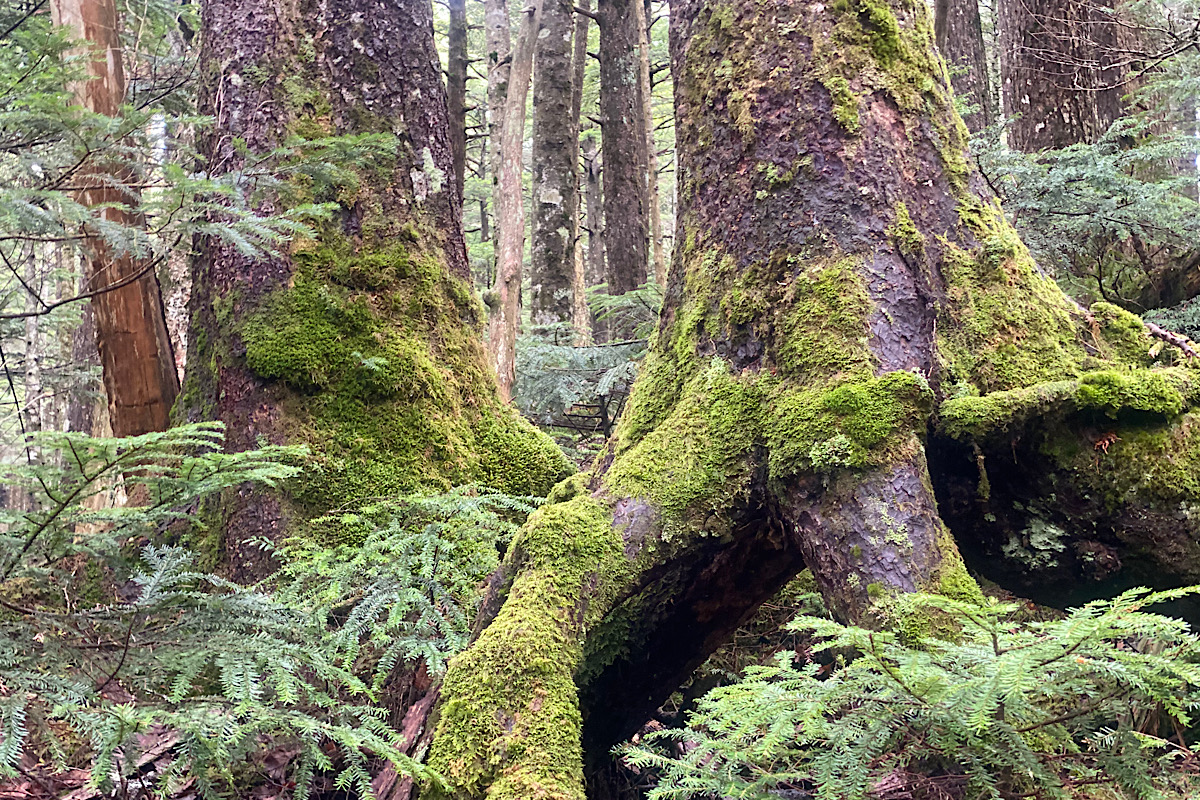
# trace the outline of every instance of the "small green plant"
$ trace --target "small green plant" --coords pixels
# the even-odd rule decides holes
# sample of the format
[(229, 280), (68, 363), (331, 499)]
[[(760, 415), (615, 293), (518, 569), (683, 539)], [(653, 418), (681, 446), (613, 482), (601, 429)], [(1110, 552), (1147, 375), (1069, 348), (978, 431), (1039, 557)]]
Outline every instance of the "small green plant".
[(1018, 604), (975, 605), (923, 594), (907, 600), (904, 612), (937, 616), (939, 629), (957, 632), (949, 639), (900, 637), (815, 617), (800, 617), (789, 626), (819, 640), (809, 657), (793, 652), (780, 653), (772, 665), (748, 668), (744, 681), (709, 692), (699, 703), (686, 728), (652, 733), (644, 743), (621, 748), (627, 764), (660, 775), (650, 799), (674, 798), (811, 796), (825, 800), (889, 797), (1070, 798), (1101, 788), (1109, 798), (1192, 797), (1199, 786), (1192, 751), (1158, 733), (1161, 723), (1169, 734), (1190, 724), (1200, 698), (1200, 641), (1184, 622), (1144, 611), (1149, 606), (1200, 591), (1194, 587), (1155, 593), (1135, 588), (1111, 600), (1094, 602), (1051, 622), (1018, 622)]
[[(469, 486), (443, 495), (397, 498), (312, 521), (308, 533), (279, 547), (280, 573), (268, 584), (245, 588), (201, 570), (186, 543), (206, 538), (202, 520), (224, 491), (250, 483), (278, 485), (303, 469), (304, 450), (277, 446), (229, 455), (220, 423), (202, 423), (126, 439), (96, 439), (72, 432), (30, 436), (27, 462), (5, 467), (0, 482), (10, 501), (0, 512), (0, 781), (35, 763), (44, 775), (85, 768), (97, 790), (127, 790), (131, 780), (146, 790), (166, 793), (190, 780), (202, 797), (229, 796), (231, 788), (245, 787), (270, 754), (278, 781), (295, 784), (295, 797), (305, 797), (318, 776), (351, 795), (370, 797), (371, 759), (389, 760), (400, 773), (438, 781), (405, 753), (408, 743), (389, 724), (382, 684), (396, 670), (423, 664), (436, 675), (449, 656), (465, 646), (483, 578), (496, 566), (500, 550), (535, 503)], [(104, 497), (119, 484), (140, 500), (126, 505), (112, 504)]]

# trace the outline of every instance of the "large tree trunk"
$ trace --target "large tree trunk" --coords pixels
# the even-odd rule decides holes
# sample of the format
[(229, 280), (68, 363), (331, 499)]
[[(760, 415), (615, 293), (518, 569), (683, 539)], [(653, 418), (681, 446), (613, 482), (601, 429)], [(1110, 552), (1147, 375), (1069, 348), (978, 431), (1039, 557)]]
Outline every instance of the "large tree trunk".
[(494, 141), (496, 170), (494, 204), (496, 211), (496, 277), (489, 299), (488, 344), (496, 370), (501, 396), (506, 400), (510, 397), (515, 378), (515, 348), (520, 316), (525, 234), (522, 176), (523, 172), (523, 148), (527, 98), (532, 71), (535, 42), (540, 22), (542, 0), (533, 0), (533, 4), (523, 10), (516, 45), (511, 54), (504, 99), (500, 110), (499, 139)]
[[(154, 261), (126, 252), (116, 251), (93, 229), (84, 243), (88, 292), (96, 292), (91, 301), (94, 310), (96, 336), (114, 436), (130, 436), (163, 429), (169, 426), (171, 409), (180, 388)], [(119, 114), (126, 92), (118, 12), (114, 0), (55, 0), (51, 7), (55, 23), (67, 27), (93, 54), (83, 62), (87, 79), (74, 86), (76, 101), (90, 111), (112, 117)], [(132, 177), (125, 169), (97, 166), (80, 176), (86, 188), (77, 193), (81, 204), (99, 209), (96, 216), (108, 223), (137, 229), (145, 224), (140, 215), (127, 209), (139, 206), (140, 192), (128, 184)]]
[(962, 116), (970, 132), (975, 133), (995, 123), (994, 99), (990, 84), (978, 0), (936, 0), (934, 12), (935, 20), (935, 36), (938, 47), (951, 70), (951, 85), (956, 96), (966, 101), (973, 111)]
[(1124, 70), (1114, 64), (1121, 63), (1119, 29), (1110, 0), (999, 0), (999, 18), (1003, 108), (1006, 116), (1019, 116), (1009, 129), (1009, 146), (1026, 153), (1095, 141), (1123, 111), (1122, 103)]
[[(967, 448), (1027, 419), (1107, 412), (1157, 431), (1143, 450), (1161, 452), (1162, 436), (1185, 440), (1198, 427), (1170, 422), (1196, 391), (1184, 369), (1146, 369), (1150, 339), (1137, 319), (1108, 305), (1085, 313), (1039, 271), (967, 159), (965, 127), (956, 114), (924, 0), (811, 4), (797, 0), (764, 7), (753, 0), (680, 0), (671, 13), (680, 177), (678, 235), (660, 328), (608, 451), (592, 474), (562, 483), (520, 532), (491, 587), (476, 642), (450, 665), (429, 763), (449, 780), (452, 797), (582, 797), (586, 769), (602, 770), (612, 744), (631, 734), (738, 624), (805, 564), (811, 569), (831, 611), (844, 619), (890, 624), (894, 595), (924, 589), (969, 601), (982, 599), (934, 502), (934, 477), (963, 469), (957, 458), (930, 461), (926, 446), (932, 427), (938, 447)], [(1083, 495), (1085, 454), (1076, 441), (1063, 454)], [(1156, 521), (1194, 532), (1197, 523), (1167, 516), (1179, 498), (1161, 501)], [(956, 533), (968, 538), (983, 511), (973, 507)], [(1119, 480), (1144, 481), (1140, 461)], [(1097, 500), (1092, 521), (1117, 514)], [(1200, 499), (1194, 481), (1175, 491)], [(1040, 493), (1058, 488), (1032, 478)]]
[(621, 295), (645, 283), (647, 276), (648, 244), (648, 202), (646, 194), (646, 139), (641, 92), (639, 49), (640, 35), (633, 6), (638, 0), (600, 0), (598, 4), (600, 35), (600, 101), (603, 161), (603, 201), (608, 294)]
[(575, 15), (572, 0), (545, 0), (537, 40), (533, 81), (533, 140), (532, 145), (533, 203), (530, 279), (530, 302), (532, 321), (536, 326), (573, 322), (575, 307), (575, 212), (578, 207), (577, 193), (578, 116), (573, 107), (572, 35)]
[(458, 194), (454, 186), (446, 100), (433, 39), (430, 0), (403, 0), (382, 5), (364, 0), (280, 4), (269, 0), (209, 0), (203, 6), (202, 74), (221, 76), (204, 84), (199, 106), (216, 124), (200, 144), (210, 169), (218, 173), (239, 170), (250, 155), (272, 152), (290, 135), (317, 138), (345, 134), (394, 135), (394, 153), (360, 169), (355, 185), (315, 189), (317, 196), (262, 197), (261, 210), (280, 211), (291, 201), (340, 199), (341, 209), (311, 239), (299, 240), (278, 259), (253, 259), (217, 239), (197, 239), (187, 381), (181, 406), (188, 417), (224, 420), (230, 450), (253, 448), (260, 440), (308, 445), (314, 464), (282, 494), (253, 494), (248, 490), (226, 497), (218, 510), (225, 568), (237, 579), (253, 578), (270, 569), (255, 540), (277, 540), (293, 521), (365, 498), (476, 480), (517, 494), (540, 492), (569, 469), (561, 453), (498, 398), (494, 376), (478, 337), (482, 309), (471, 293)]

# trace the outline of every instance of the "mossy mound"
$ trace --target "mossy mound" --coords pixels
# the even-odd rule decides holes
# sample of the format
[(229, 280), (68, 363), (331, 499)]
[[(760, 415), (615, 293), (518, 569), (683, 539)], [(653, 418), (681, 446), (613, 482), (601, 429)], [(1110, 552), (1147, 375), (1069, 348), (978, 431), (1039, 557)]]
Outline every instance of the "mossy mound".
[(293, 256), (296, 269), (290, 286), (268, 295), (238, 328), (248, 367), (261, 377), (287, 387), (282, 403), (288, 440), (307, 443), (314, 453), (313, 465), (295, 485), (293, 499), (308, 510), (322, 511), (372, 497), (478, 482), (511, 494), (543, 494), (573, 469), (555, 444), (499, 400), (478, 337), (479, 309), (464, 283), (444, 273), (436, 256), (417, 254), (402, 242), (371, 249), (328, 236), (322, 244), (299, 249)]

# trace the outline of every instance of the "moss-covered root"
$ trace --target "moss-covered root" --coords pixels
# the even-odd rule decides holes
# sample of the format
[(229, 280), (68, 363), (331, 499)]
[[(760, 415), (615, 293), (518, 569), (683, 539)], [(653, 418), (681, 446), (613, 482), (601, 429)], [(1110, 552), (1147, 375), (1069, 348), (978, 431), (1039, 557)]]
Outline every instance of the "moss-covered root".
[(467, 798), (584, 800), (580, 710), (573, 676), (582, 656), (584, 632), (606, 612), (611, 593), (620, 588), (627, 562), (609, 510), (581, 490), (578, 477), (564, 486), (575, 493), (570, 499), (544, 507), (532, 517), (509, 552), (506, 567), (515, 576), (507, 599), (497, 617), (470, 648), (451, 662), (442, 690), (443, 701), (428, 764), (446, 780), (446, 788), (428, 788), (422, 798)]

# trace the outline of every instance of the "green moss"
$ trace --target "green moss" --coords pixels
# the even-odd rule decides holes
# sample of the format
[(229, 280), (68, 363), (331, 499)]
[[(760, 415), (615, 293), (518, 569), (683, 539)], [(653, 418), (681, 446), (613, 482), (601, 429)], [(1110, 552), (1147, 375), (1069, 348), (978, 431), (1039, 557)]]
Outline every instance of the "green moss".
[(1144, 324), (1139, 317), (1114, 305), (1104, 302), (1099, 302), (1092, 305), (1090, 312), (1098, 329), (1098, 342), (1103, 348), (1105, 356), (1127, 364), (1149, 366), (1153, 363), (1153, 359), (1149, 354), (1153, 341), (1147, 332)]
[(947, 298), (940, 311), (937, 325), (938, 347), (951, 381), (972, 384), (981, 394), (1077, 377), (1088, 354), (1081, 338), (1078, 313), (1051, 279), (1039, 273), (1023, 244), (997, 208), (975, 204), (959, 208), (969, 232), (982, 243), (969, 251), (943, 239), (944, 254), (941, 272), (945, 280)]
[(410, 245), (394, 243), (378, 247), (358, 247), (329, 235), (321, 243), (294, 254), (296, 269), (292, 285), (265, 297), (238, 329), (249, 369), (287, 389), (282, 398), (289, 438), (308, 443), (314, 452), (313, 464), (293, 485), (293, 499), (308, 512), (317, 513), (365, 498), (478, 481), (513, 494), (542, 494), (571, 470), (568, 461), (551, 441), (499, 400), (474, 328), (463, 321), (478, 318), (478, 309), (458, 280), (443, 274), (437, 258), (415, 255)]
[[(521, 567), (503, 607), (472, 647), (452, 660), (441, 691), (446, 700), (436, 721), (436, 737), (427, 763), (453, 787), (448, 792), (436, 787), (427, 793), (434, 797), (475, 798), (485, 794), (495, 800), (540, 797), (584, 800), (581, 745), (581, 722), (574, 675), (582, 660), (582, 632), (600, 620), (628, 578), (629, 567), (622, 550), (620, 535), (612, 529), (611, 512), (587, 494), (576, 478), (576, 486), (554, 492), (571, 499), (544, 507), (534, 514), (513, 543), (507, 562)], [(590, 587), (601, 587), (599, 597)]]
[(901, 201), (896, 204), (894, 223), (888, 227), (887, 232), (901, 252), (917, 256), (924, 255), (925, 237), (915, 225), (910, 215), (906, 204)]
[(1066, 413), (1081, 410), (1101, 411), (1114, 419), (1123, 412), (1133, 411), (1169, 417), (1179, 414), (1197, 397), (1197, 385), (1190, 370), (1180, 368), (1160, 369), (1104, 370), (1085, 373), (1077, 380), (1055, 381), (1024, 388), (990, 393), (982, 396), (954, 398), (944, 402), (939, 409), (942, 430), (956, 438), (981, 438), (1013, 428), (1018, 428), (1034, 416), (1043, 416), (1053, 411)]
[(1184, 414), (1170, 423), (1147, 424), (1140, 422), (1114, 425), (1107, 449), (1101, 448), (1071, 429), (1064, 427), (1053, 430), (1043, 445), (1043, 452), (1052, 458), (1067, 479), (1090, 497), (1100, 500), (1108, 513), (1115, 513), (1129, 506), (1166, 509), (1189, 516), (1200, 514), (1200, 414), (1193, 411)]
[(861, 469), (883, 465), (899, 455), (909, 442), (906, 432), (920, 429), (932, 406), (933, 395), (924, 379), (913, 373), (901, 371), (839, 383), (832, 386), (795, 391), (783, 386), (773, 394), (763, 435), (769, 451), (769, 469), (772, 480), (785, 480), (803, 471), (825, 472), (846, 468)]

